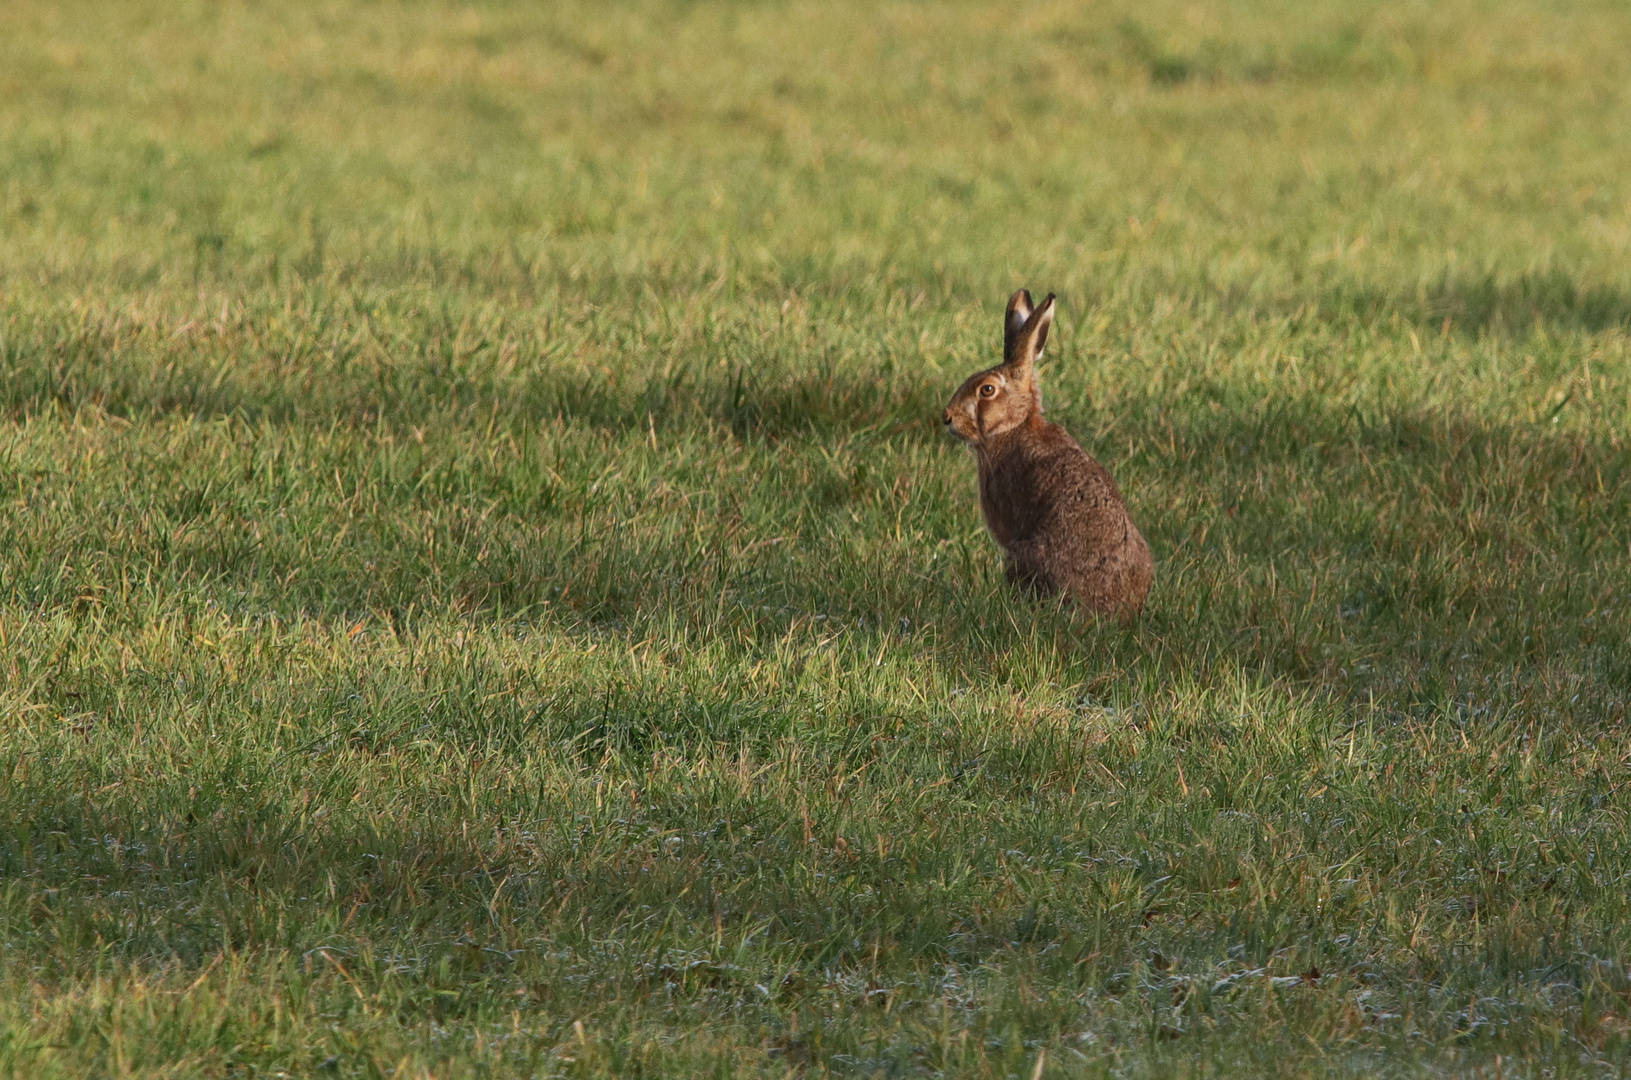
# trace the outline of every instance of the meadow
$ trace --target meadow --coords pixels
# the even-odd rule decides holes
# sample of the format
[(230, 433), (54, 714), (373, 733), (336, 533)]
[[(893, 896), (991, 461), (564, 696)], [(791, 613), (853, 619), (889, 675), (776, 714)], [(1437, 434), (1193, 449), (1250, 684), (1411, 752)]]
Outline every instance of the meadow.
[[(11, 0), (0, 7), (0, 1072), (30, 1076), (926, 1076), (985, 1077), (1353, 1076), (1604, 1077), (1631, 1073), (1631, 488), (1631, 13), (1609, 0), (1099, 3), (404, 0)], [(952, 389), (998, 356), (1002, 302), (1019, 286), (1062, 298), (1043, 377), (1049, 413), (1113, 470), (1157, 558), (1150, 609), (1127, 628), (1011, 595), (976, 507), (973, 460), (938, 423)]]

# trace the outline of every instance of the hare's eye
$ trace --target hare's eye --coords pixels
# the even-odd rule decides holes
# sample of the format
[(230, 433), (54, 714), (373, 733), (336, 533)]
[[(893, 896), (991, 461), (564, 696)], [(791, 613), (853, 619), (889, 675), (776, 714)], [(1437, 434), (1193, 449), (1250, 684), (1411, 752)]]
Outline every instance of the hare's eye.
[(988, 383), (982, 385), (979, 390), (980, 397), (989, 398), (995, 395), (996, 391), (996, 385)]

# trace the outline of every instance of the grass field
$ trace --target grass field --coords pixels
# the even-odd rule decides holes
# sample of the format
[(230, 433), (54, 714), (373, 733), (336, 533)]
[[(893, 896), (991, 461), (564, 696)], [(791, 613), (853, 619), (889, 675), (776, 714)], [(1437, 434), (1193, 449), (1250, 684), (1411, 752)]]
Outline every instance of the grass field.
[[(21, 1076), (1354, 1076), (1600, 1077), (1631, 1072), (1631, 488), (1631, 14), (1613, 2), (1289, 3), (513, 3), (8, 0), (0, 26), (0, 1072)], [(1150, 611), (1129, 629), (1010, 597), (975, 503), (973, 460), (941, 431), (937, 412), (965, 374), (995, 361), (1002, 301), (1020, 285), (1062, 296), (1045, 374), (1050, 413), (1113, 469), (1158, 560)]]

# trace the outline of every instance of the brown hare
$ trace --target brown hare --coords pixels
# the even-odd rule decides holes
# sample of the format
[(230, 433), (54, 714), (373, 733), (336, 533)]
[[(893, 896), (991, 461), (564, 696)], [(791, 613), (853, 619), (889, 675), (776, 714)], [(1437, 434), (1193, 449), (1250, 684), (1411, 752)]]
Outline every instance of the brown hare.
[(1045, 420), (1035, 365), (1041, 357), (1054, 315), (1055, 297), (1051, 294), (1034, 309), (1029, 292), (1021, 290), (1010, 299), (1005, 316), (1004, 363), (971, 376), (957, 391), (944, 413), (944, 424), (976, 453), (981, 508), (988, 528), (1007, 555), (1008, 581), (1046, 595), (1062, 592), (1095, 611), (1131, 618), (1142, 611), (1153, 577), (1153, 560), (1147, 543), (1129, 516), (1123, 499), (1111, 475), (1062, 428)]

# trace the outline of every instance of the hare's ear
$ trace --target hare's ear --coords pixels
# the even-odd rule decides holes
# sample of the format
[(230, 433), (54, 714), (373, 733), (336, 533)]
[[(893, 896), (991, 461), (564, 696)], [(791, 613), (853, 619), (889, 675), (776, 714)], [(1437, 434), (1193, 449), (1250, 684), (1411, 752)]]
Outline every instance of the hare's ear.
[(1012, 336), (1003, 368), (1009, 380), (1021, 393), (1028, 394), (1034, 411), (1038, 413), (1042, 411), (1042, 398), (1034, 364), (1041, 356), (1054, 315), (1055, 297), (1050, 293), (1042, 303), (1031, 312), (1017, 332)]
[(1033, 311), (1033, 302), (1028, 290), (1021, 289), (1013, 294), (1007, 304), (1004, 326), (1004, 362), (1012, 362), (1015, 358), (1015, 345), (1026, 323)]
[(1055, 296), (1051, 293), (1028, 316), (1021, 327), (1013, 335), (1005, 362), (1016, 369), (1028, 369), (1041, 358), (1053, 319), (1055, 307)]

